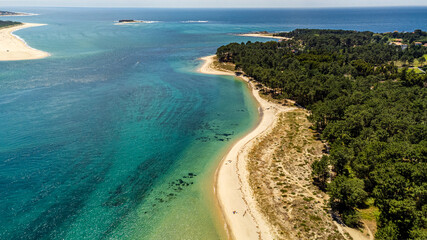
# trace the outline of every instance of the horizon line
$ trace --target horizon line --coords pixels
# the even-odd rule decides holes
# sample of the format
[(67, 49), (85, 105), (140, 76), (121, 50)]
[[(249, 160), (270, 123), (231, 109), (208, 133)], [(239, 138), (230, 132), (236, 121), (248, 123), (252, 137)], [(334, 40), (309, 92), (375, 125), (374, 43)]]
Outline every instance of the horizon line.
[(13, 5), (7, 6), (2, 6), (0, 11), (4, 11), (3, 8), (15, 8), (13, 7), (20, 8), (26, 7), (43, 8), (109, 8), (107, 9), (116, 8), (129, 8), (152, 9), (251, 9), (255, 10), (260, 9), (270, 9), (274, 10), (285, 9), (345, 9), (368, 8), (406, 8), (423, 7), (427, 7), (427, 3), (426, 5), (395, 5), (389, 6), (391, 5), (383, 6), (336, 6), (338, 7), (330, 6), (306, 7), (236, 7), (178, 7), (166, 7), (134, 6), (76, 6), (11, 6)]

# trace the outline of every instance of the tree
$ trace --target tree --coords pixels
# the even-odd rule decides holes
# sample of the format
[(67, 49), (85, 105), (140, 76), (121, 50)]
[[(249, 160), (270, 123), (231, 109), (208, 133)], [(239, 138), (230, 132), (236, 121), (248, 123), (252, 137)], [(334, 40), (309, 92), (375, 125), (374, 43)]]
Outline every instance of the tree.
[(375, 238), (381, 240), (399, 240), (399, 235), (398, 230), (395, 224), (391, 223), (387, 223), (380, 227), (378, 231), (375, 235)]
[(328, 190), (330, 194), (331, 199), (330, 199), (332, 203), (336, 203), (338, 207), (342, 209), (346, 209), (353, 208), (359, 205), (363, 204), (368, 194), (364, 190), (364, 181), (356, 178), (351, 178), (341, 175), (334, 179), (328, 187)]
[(324, 155), (320, 160), (316, 160), (312, 163), (311, 168), (312, 166), (312, 174), (313, 178), (317, 179), (317, 180), (321, 189), (325, 189), (326, 185), (327, 178), (329, 177), (329, 165), (328, 156)]
[(410, 58), (409, 56), (408, 63), (411, 67), (412, 66), (414, 62), (415, 58), (414, 60), (414, 57), (411, 56)]
[(368, 194), (364, 190), (364, 183), (362, 180), (355, 178), (349, 178), (343, 175), (340, 175), (334, 179), (328, 187), (328, 191), (330, 196), (330, 202), (332, 207), (340, 212), (342, 216), (345, 223), (350, 226), (357, 226), (359, 218), (354, 208), (359, 205), (363, 204)]
[(418, 61), (421, 67), (422, 66), (423, 66), (426, 60), (424, 57), (420, 57), (419, 59), (418, 57)]

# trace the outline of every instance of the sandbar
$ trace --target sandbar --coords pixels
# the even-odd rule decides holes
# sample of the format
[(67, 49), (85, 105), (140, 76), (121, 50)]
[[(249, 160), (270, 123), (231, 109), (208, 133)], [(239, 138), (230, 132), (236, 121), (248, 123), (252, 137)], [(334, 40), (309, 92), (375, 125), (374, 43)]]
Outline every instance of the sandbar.
[(244, 34), (237, 34), (237, 36), (252, 37), (266, 38), (275, 39), (284, 40), (288, 40), (291, 38), (277, 36), (273, 36), (273, 33), (248, 33)]
[(25, 28), (43, 26), (47, 24), (24, 23), (23, 24), (15, 26), (3, 28), (0, 28), (0, 61), (7, 61), (28, 60), (39, 59), (44, 58), (50, 56), (50, 54), (46, 52), (32, 48), (25, 41), (19, 37), (13, 34), (14, 32)]

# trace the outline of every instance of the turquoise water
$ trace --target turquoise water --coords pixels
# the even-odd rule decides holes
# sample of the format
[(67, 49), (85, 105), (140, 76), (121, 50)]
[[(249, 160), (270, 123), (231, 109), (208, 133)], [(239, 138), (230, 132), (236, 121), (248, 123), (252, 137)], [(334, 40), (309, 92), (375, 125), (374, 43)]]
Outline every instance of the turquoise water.
[[(217, 46), (235, 41), (257, 40), (231, 35), (235, 33), (264, 30), (274, 31), (289, 30), (299, 27), (337, 28), (379, 31), (426, 29), (427, 8), (328, 10), (198, 10), (43, 8), (35, 9), (18, 8), (9, 10), (41, 13), (39, 16), (6, 18), (26, 22), (48, 23), (47, 26), (26, 29), (16, 32), (32, 46), (51, 53), (52, 57), (34, 61), (0, 62), (0, 239), (220, 239), (225, 237), (212, 194), (213, 174), (221, 156), (231, 143), (250, 129), (257, 120), (256, 106), (244, 83), (229, 77), (203, 75), (195, 72), (200, 62), (197, 58), (215, 53)], [(159, 21), (155, 23), (115, 26), (112, 21), (126, 18)]]

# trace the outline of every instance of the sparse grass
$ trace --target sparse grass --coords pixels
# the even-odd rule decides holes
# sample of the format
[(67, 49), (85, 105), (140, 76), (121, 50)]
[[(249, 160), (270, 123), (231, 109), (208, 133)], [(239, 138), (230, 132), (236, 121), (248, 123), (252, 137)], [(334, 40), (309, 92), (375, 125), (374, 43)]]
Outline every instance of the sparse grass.
[(418, 74), (423, 73), (425, 73), (423, 71), (418, 68), (412, 68), (409, 70), (411, 70)]
[[(423, 64), (421, 64), (419, 63), (418, 59), (415, 59), (413, 64), (415, 68), (416, 67), (421, 67), (427, 64), (426, 63), (425, 61)], [(425, 54), (423, 55), (424, 59), (426, 59), (427, 62), (427, 54)]]
[(374, 206), (374, 199), (372, 198), (368, 198), (365, 203), (368, 207), (364, 209), (358, 209), (359, 212), (362, 219), (364, 219), (374, 221), (378, 218), (379, 214), (380, 213), (378, 208)]
[(316, 215), (310, 215), (309, 218), (310, 216), (310, 220), (315, 221), (321, 221), (322, 220), (321, 217), (320, 217)]
[[(417, 68), (419, 67), (409, 67), (408, 66), (407, 71), (414, 71), (416, 73), (424, 73), (419, 69)], [(403, 68), (398, 68), (398, 71), (399, 73), (403, 71), (404, 68), (402, 67)]]
[(365, 209), (360, 209), (358, 210), (361, 217), (361, 219), (371, 220), (372, 221), (376, 221), (380, 213), (378, 208), (374, 206), (370, 206), (369, 208)]
[(410, 68), (407, 70), (415, 71), (417, 73), (421, 73), (423, 72), (416, 68), (426, 66), (427, 64), (427, 54), (424, 54), (423, 56), (426, 60), (423, 64), (419, 64), (421, 63), (417, 60), (419, 59), (414, 59), (413, 63), (411, 64), (410, 64), (407, 62), (399, 61), (395, 61), (394, 64), (398, 67), (398, 71), (401, 72), (403, 69), (404, 64), (406, 66)]
[[(377, 220), (379, 216), (380, 213), (378, 208), (374, 206), (374, 199), (369, 197), (365, 203), (367, 207), (363, 209), (357, 209), (358, 213), (361, 218), (361, 220), (365, 225), (369, 229), (374, 236), (377, 230)], [(363, 230), (368, 236), (369, 234), (366, 230)]]
[(235, 71), (235, 65), (231, 63), (227, 63), (219, 62), (215, 56), (215, 61), (213, 63), (213, 67), (220, 70)]
[(277, 239), (342, 239), (330, 216), (324, 213), (324, 202), (327, 202), (327, 196), (322, 192), (316, 192), (311, 180), (311, 163), (322, 156), (323, 144), (314, 137), (315, 132), (310, 129), (311, 125), (307, 118), (307, 112), (302, 109), (295, 109), (282, 114), (278, 120), (277, 124), (271, 132), (259, 138), (257, 143), (252, 148), (248, 155), (248, 165), (250, 184), (253, 188), (261, 210), (278, 231)]
[(235, 68), (235, 64), (229, 62), (225, 63), (223, 62), (219, 62), (217, 57), (216, 54), (213, 58), (213, 61), (211, 65), (210, 66), (211, 68), (219, 71), (232, 72), (236, 72)]

